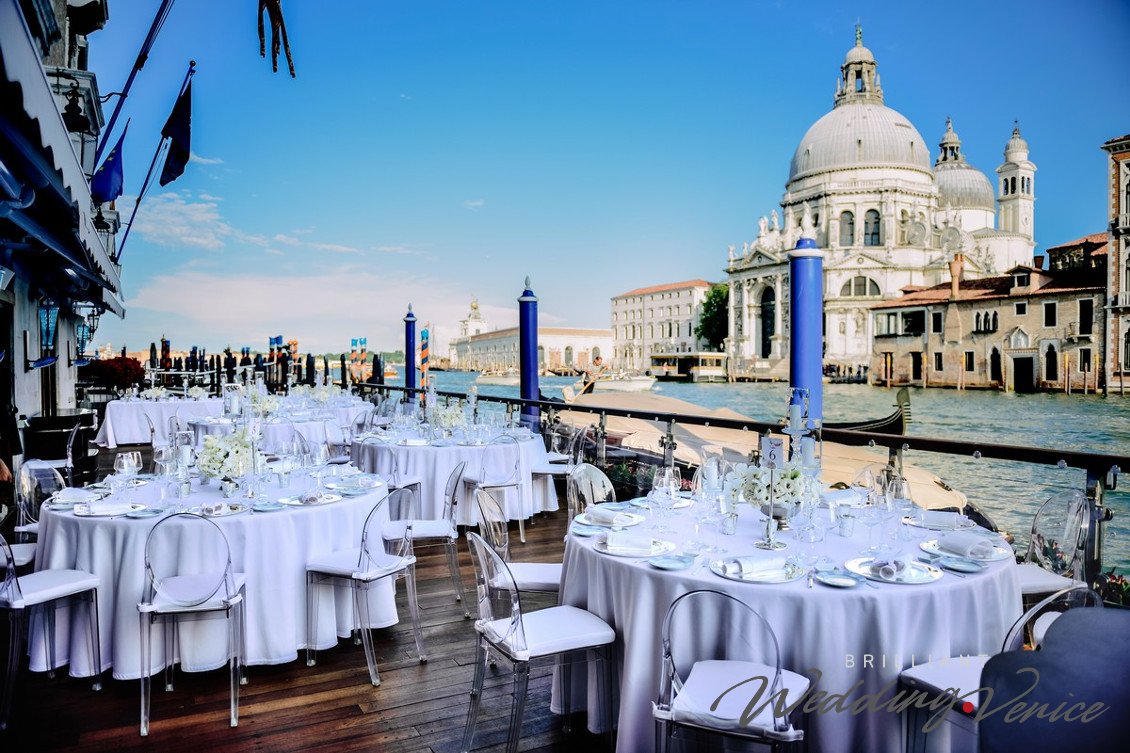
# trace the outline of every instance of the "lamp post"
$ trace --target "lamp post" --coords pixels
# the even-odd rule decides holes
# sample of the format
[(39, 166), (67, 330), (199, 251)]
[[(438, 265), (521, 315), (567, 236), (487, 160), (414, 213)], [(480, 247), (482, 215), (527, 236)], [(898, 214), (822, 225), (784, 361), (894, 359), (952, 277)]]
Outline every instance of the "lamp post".
[[(525, 400), (538, 400), (540, 396), (537, 359), (538, 339), (537, 311), (538, 299), (532, 291), (530, 279), (527, 275), (525, 279), (525, 287), (519, 299), (519, 355), (520, 397)], [(539, 419), (539, 409), (531, 406), (523, 406), (521, 413), (523, 425), (534, 431)]]

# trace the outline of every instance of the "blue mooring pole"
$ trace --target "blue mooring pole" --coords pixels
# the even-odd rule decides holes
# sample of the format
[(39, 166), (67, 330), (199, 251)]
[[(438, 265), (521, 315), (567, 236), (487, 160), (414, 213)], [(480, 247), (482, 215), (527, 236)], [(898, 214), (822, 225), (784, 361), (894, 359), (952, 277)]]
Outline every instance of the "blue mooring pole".
[[(520, 398), (527, 400), (538, 400), (540, 397), (538, 371), (538, 333), (537, 312), (538, 300), (531, 289), (530, 277), (526, 277), (524, 290), (518, 299), (519, 307), (519, 346)], [(539, 423), (539, 410), (535, 407), (522, 407), (522, 424), (534, 431)]]
[(801, 237), (798, 241), (794, 250), (790, 252), (790, 305), (791, 317), (790, 342), (790, 387), (807, 390), (809, 399), (808, 416), (810, 421), (823, 420), (822, 407), (823, 309), (823, 254), (813, 239)]
[[(415, 390), (417, 386), (416, 355), (416, 335), (415, 328), (417, 319), (412, 310), (411, 304), (409, 304), (407, 313), (403, 319), (405, 326), (405, 365), (404, 386), (409, 390)], [(406, 400), (415, 401), (415, 395), (409, 391), (405, 396)]]

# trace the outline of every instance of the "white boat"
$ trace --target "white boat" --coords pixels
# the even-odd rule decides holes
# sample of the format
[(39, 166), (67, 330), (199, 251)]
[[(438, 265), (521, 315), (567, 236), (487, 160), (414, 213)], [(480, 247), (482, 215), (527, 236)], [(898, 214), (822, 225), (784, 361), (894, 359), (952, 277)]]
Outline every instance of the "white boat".
[[(614, 375), (596, 380), (593, 386), (593, 392), (641, 392), (651, 390), (656, 381), (654, 377), (639, 375)], [(586, 384), (583, 380), (574, 384), (574, 388), (579, 394)]]
[(518, 386), (520, 383), (520, 374), (515, 370), (508, 370), (504, 371), (486, 371), (479, 374), (475, 381), (476, 384), (503, 386)]

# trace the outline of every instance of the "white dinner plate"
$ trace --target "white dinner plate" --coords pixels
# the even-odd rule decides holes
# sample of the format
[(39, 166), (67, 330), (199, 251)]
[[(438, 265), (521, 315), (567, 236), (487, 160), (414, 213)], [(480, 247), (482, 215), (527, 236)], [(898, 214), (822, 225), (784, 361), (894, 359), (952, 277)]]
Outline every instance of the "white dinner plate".
[(286, 506), (277, 502), (263, 501), (265, 502), (256, 502), (252, 507), (253, 512), (271, 512), (285, 509)]
[(306, 503), (302, 501), (301, 497), (297, 496), (282, 497), (278, 499), (278, 503), (285, 505), (300, 507), (309, 507), (323, 505), (339, 501), (343, 498), (339, 495), (335, 494), (322, 494), (317, 501)]
[(225, 517), (244, 513), (250, 509), (246, 504), (240, 503), (226, 503), (220, 510), (213, 512), (206, 512), (202, 507), (198, 508), (192, 508), (192, 512), (196, 513), (208, 518)]
[(159, 516), (165, 513), (165, 510), (156, 508), (144, 507), (142, 509), (132, 510), (124, 516), (133, 519), (144, 519)]
[(74, 515), (77, 517), (113, 517), (122, 515), (148, 507), (143, 504), (135, 504), (121, 503), (119, 504), (106, 504), (96, 506), (95, 511), (91, 512), (89, 505), (85, 504), (76, 504), (73, 508)]
[(574, 522), (570, 527), (570, 532), (574, 535), (585, 538), (593, 536), (599, 533), (607, 532), (607, 528), (590, 525), (580, 524), (574, 521)]
[[(586, 526), (596, 526), (605, 529), (611, 528), (611, 525), (595, 522), (589, 519), (586, 513), (582, 513), (575, 516), (574, 521)], [(620, 515), (626, 516), (627, 520), (619, 525), (626, 527), (637, 525), (645, 520), (644, 516), (628, 512), (621, 512)]]
[(693, 565), (695, 561), (695, 557), (688, 555), (678, 555), (668, 554), (653, 557), (647, 560), (648, 564), (658, 569), (673, 571), (683, 570)]
[(605, 541), (601, 540), (597, 540), (594, 546), (595, 550), (603, 554), (614, 556), (629, 558), (646, 558), (668, 553), (673, 551), (677, 547), (673, 542), (660, 540), (653, 538), (650, 552), (609, 550)]
[[(955, 530), (949, 527), (942, 527), (939, 525), (932, 525), (928, 524), (923, 520), (916, 520), (909, 516), (904, 516), (901, 521), (905, 524), (933, 531), (944, 531)], [(961, 518), (958, 524), (959, 526), (957, 530), (968, 530), (977, 528), (977, 523), (969, 518)]]
[[(693, 500), (689, 498), (684, 498), (680, 494), (671, 509), (684, 509), (689, 507), (693, 504)], [(629, 504), (635, 507), (642, 508), (650, 507), (646, 497), (640, 497), (629, 500)]]
[(727, 573), (725, 567), (725, 560), (714, 560), (709, 563), (711, 571), (722, 578), (735, 581), (748, 583), (777, 584), (793, 582), (803, 577), (806, 573), (805, 569), (787, 561), (783, 569), (748, 573)]
[(816, 571), (813, 576), (815, 580), (830, 587), (839, 588), (850, 588), (858, 586), (861, 583), (862, 577), (850, 572), (833, 570), (827, 571)]
[(874, 561), (874, 557), (861, 557), (847, 561), (844, 566), (847, 570), (876, 582), (909, 585), (920, 585), (934, 582), (942, 577), (943, 571), (935, 566), (915, 560), (908, 561), (906, 570), (891, 579), (884, 578), (871, 571), (870, 565)]
[(932, 564), (947, 570), (963, 573), (976, 573), (984, 571), (987, 567), (985, 564), (974, 560), (957, 556), (942, 555), (933, 559)]
[(993, 552), (992, 556), (983, 558), (979, 557), (964, 556), (959, 554), (942, 550), (940, 547), (939, 539), (930, 539), (920, 543), (920, 548), (927, 553), (934, 555), (950, 557), (960, 557), (977, 562), (987, 562), (1000, 561), (1016, 555), (1011, 547), (1001, 543), (993, 543)]

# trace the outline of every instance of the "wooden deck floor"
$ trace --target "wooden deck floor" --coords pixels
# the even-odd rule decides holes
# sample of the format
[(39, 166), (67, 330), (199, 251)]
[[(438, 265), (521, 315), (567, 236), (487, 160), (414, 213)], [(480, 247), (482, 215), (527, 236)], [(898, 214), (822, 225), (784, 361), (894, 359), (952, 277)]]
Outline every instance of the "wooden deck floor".
[[(64, 668), (54, 679), (23, 669), (18, 677), (9, 732), (0, 733), (0, 751), (108, 750), (213, 751), (266, 751), (365, 750), (392, 753), (448, 753), (460, 747), (473, 672), (474, 632), (453, 595), (442, 548), (421, 552), (418, 574), (424, 636), (431, 661), (419, 664), (401, 587), (398, 596), (399, 626), (374, 632), (382, 686), (370, 686), (362, 648), (342, 639), (336, 648), (320, 653), (317, 667), (307, 667), (302, 659), (285, 665), (249, 667), (249, 682), (241, 694), (239, 727), (231, 729), (227, 720), (228, 688), (226, 670), (178, 675), (176, 689), (168, 694), (155, 680), (150, 737), (139, 737), (139, 683), (106, 679), (102, 692), (92, 692), (89, 680), (66, 677)], [(601, 750), (602, 739), (586, 733), (579, 718), (571, 735), (562, 733), (560, 719), (549, 712), (550, 667), (532, 672), (521, 750), (534, 751)], [(503, 666), (489, 675), (474, 750), (503, 750), (510, 706), (510, 672)], [(518, 543), (516, 528), (512, 533), (515, 560), (559, 561), (563, 551), (564, 511), (539, 517), (535, 525), (527, 527), (527, 545)], [(466, 589), (473, 593), (473, 571), (466, 545), (461, 546), (461, 568)], [(526, 610), (552, 604), (551, 599), (524, 603)]]

